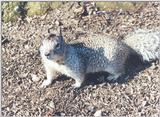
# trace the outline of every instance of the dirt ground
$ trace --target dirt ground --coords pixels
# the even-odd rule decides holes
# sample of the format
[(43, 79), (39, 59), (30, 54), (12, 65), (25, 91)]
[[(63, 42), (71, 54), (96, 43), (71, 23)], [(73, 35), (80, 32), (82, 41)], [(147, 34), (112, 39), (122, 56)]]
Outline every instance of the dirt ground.
[(103, 82), (97, 83), (99, 78), (101, 81), (105, 76), (97, 76), (96, 82), (89, 80), (89, 84), (77, 91), (73, 90), (71, 86), (74, 82), (74, 80), (70, 78), (66, 78), (65, 76), (60, 76), (48, 87), (44, 89), (39, 88), (41, 84), (46, 77), (45, 73), (38, 50), (40, 45), (41, 38), (44, 38), (48, 31), (53, 32), (58, 29), (59, 24), (63, 27), (63, 33), (65, 40), (69, 42), (78, 39), (82, 34), (87, 32), (100, 33), (104, 33), (119, 37), (123, 37), (135, 28), (154, 28), (160, 26), (160, 3), (156, 2), (157, 3), (149, 3), (135, 10), (129, 11), (117, 10), (110, 12), (97, 12), (97, 14), (89, 15), (85, 15), (83, 13), (76, 15), (74, 14), (75, 7), (66, 7), (59, 9), (55, 9), (42, 16), (36, 16), (32, 18), (28, 18), (24, 22), (18, 21), (14, 23), (2, 23), (2, 79), (1, 77), (2, 85), (2, 116), (14, 116), (12, 115), (21, 116), (51, 116), (55, 115), (62, 116), (77, 116), (81, 115), (86, 116), (100, 115), (107, 116), (130, 116), (128, 115), (137, 116), (160, 116), (160, 64), (154, 64), (138, 73), (130, 80), (124, 83), (115, 83)]

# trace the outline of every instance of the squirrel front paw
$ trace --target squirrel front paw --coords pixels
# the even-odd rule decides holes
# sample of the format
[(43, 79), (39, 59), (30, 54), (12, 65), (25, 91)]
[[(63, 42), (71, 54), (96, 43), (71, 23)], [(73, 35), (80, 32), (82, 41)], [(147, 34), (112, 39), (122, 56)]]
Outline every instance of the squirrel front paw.
[(75, 78), (75, 84), (72, 85), (73, 88), (80, 88), (82, 86), (84, 79), (83, 77), (79, 78)]
[(45, 88), (53, 82), (50, 80), (44, 80), (40, 87), (41, 88)]
[(72, 85), (73, 88), (80, 88), (82, 85), (82, 81), (76, 81), (75, 84)]
[(81, 84), (80, 83), (76, 83), (71, 86), (74, 88), (80, 88), (81, 86)]

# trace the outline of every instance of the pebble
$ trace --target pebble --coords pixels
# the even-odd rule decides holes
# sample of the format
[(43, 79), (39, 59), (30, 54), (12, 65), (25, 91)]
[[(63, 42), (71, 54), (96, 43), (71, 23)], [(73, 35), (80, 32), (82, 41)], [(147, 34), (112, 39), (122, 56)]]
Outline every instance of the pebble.
[(28, 73), (23, 73), (18, 76), (22, 78), (23, 78), (27, 77)]
[(31, 73), (32, 81), (37, 82), (41, 79), (38, 77), (36, 76), (38, 75), (32, 74)]
[(27, 50), (31, 48), (27, 45), (25, 45), (25, 49), (27, 49)]
[(53, 101), (50, 101), (49, 106), (49, 107), (54, 108), (55, 108), (55, 105)]
[(61, 114), (61, 116), (65, 116), (65, 113), (61, 112), (60, 116)]
[(95, 112), (96, 111), (94, 106), (89, 106), (88, 109), (90, 112)]
[(94, 114), (95, 117), (103, 116), (102, 115), (102, 110), (97, 110)]

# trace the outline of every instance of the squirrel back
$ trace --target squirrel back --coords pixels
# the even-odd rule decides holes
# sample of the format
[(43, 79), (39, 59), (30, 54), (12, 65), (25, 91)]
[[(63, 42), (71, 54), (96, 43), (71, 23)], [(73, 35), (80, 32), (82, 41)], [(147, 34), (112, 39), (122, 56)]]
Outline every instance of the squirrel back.
[(131, 48), (138, 53), (141, 57), (143, 61), (147, 61), (148, 62), (153, 61), (159, 59), (160, 59), (160, 29), (158, 28), (156, 29), (140, 29), (136, 30), (133, 32), (129, 34), (125, 37), (124, 42), (125, 43)]

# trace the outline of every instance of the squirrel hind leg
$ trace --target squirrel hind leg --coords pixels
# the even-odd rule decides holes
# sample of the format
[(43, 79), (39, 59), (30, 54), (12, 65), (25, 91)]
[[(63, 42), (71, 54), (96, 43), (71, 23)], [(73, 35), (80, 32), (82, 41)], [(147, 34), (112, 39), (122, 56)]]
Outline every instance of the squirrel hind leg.
[(117, 79), (125, 74), (126, 74), (125, 65), (123, 64), (121, 64), (118, 66), (114, 64), (115, 65), (111, 64), (113, 65), (107, 66), (107, 67), (104, 71), (109, 73), (109, 76), (106, 78), (110, 81), (117, 81)]
[[(112, 74), (110, 75), (106, 78), (110, 81), (121, 83), (127, 81), (129, 79), (129, 75), (125, 74)], [(119, 80), (119, 78), (120, 78), (120, 79)], [(122, 78), (122, 79), (121, 80), (121, 78)]]
[(110, 81), (115, 81), (123, 74), (121, 73), (117, 73), (115, 74), (111, 74), (106, 78)]

